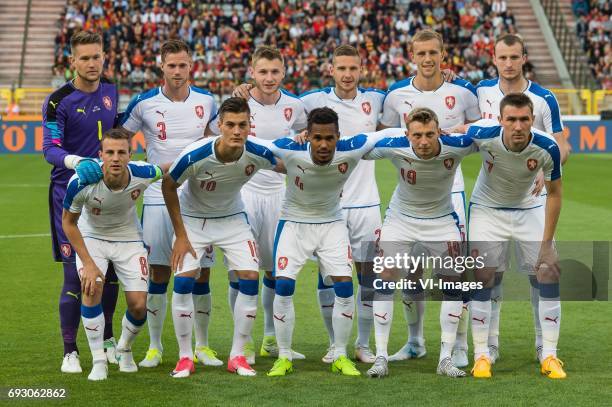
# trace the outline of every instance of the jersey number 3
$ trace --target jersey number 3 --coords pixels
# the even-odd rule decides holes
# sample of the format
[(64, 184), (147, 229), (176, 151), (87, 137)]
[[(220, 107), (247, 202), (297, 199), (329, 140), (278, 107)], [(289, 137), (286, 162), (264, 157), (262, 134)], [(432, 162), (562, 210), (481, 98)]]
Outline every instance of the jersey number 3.
[(158, 138), (163, 141), (166, 140), (166, 126), (164, 122), (158, 122), (156, 125), (159, 130), (160, 134), (159, 132)]

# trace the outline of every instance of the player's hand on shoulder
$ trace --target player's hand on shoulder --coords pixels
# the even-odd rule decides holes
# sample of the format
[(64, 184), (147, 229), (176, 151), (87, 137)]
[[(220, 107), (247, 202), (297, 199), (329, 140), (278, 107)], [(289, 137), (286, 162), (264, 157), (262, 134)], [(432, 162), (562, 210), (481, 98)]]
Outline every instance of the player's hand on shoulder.
[(100, 166), (96, 160), (91, 158), (83, 158), (76, 164), (75, 171), (79, 179), (79, 183), (82, 185), (88, 185), (96, 183), (103, 178), (103, 174), (102, 170)]
[(249, 91), (253, 88), (253, 84), (243, 83), (236, 87), (232, 93), (232, 97), (239, 97), (243, 98), (247, 100), (251, 97)]
[(451, 69), (446, 69), (442, 70), (442, 75), (445, 81), (450, 83), (451, 82), (458, 78), (458, 77), (455, 72)]
[(304, 130), (299, 133), (298, 133), (294, 136), (293, 141), (294, 141), (301, 145), (305, 144), (308, 140), (308, 134), (307, 130)]
[(184, 257), (189, 253), (195, 258), (197, 258), (197, 255), (190, 242), (187, 236), (177, 236), (173, 246), (172, 252), (171, 267), (173, 271), (182, 271)]
[(92, 262), (87, 264), (83, 264), (83, 268), (79, 271), (81, 279), (81, 290), (84, 295), (93, 296), (96, 290), (96, 284), (103, 284), (105, 280), (105, 276), (104, 275), (94, 262)]

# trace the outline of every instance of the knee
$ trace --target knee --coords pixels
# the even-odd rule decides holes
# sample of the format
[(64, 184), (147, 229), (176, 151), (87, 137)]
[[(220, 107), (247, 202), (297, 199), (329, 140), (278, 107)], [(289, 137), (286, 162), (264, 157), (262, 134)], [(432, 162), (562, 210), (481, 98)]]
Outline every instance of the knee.
[(275, 291), (276, 295), (285, 297), (292, 296), (295, 291), (295, 280), (290, 279), (286, 278), (280, 278), (276, 280), (276, 286)]
[(171, 271), (169, 267), (165, 266), (150, 266), (151, 276), (151, 281), (158, 283), (168, 283), (171, 275)]

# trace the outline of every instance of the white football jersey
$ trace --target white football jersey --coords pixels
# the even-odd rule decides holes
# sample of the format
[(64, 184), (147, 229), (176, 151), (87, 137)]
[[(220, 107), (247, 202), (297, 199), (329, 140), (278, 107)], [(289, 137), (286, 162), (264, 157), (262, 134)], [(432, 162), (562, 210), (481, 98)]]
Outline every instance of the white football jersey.
[(437, 156), (426, 160), (418, 157), (411, 146), (409, 140), (401, 129), (395, 129), (394, 137), (386, 137), (376, 143), (375, 147), (363, 158), (370, 159), (388, 158), (398, 170), (398, 184), (395, 189), (389, 204), (389, 208), (396, 212), (412, 217), (425, 219), (438, 218), (451, 214), (454, 210), (451, 196), (451, 192), (455, 174), (463, 158), (467, 155), (478, 150), (471, 138), (462, 135), (458, 136), (443, 136), (439, 137), (440, 152)]
[(187, 181), (187, 186), (182, 190), (179, 197), (182, 215), (200, 218), (215, 218), (231, 216), (244, 211), (244, 207), (241, 197), (240, 190), (245, 183), (250, 180), (258, 170), (275, 168), (276, 161), (270, 150), (261, 144), (254, 138), (250, 138), (246, 141), (243, 154), (237, 161), (230, 163), (221, 162), (216, 158), (214, 144), (220, 136), (214, 136), (190, 144), (178, 157), (169, 170), (169, 174), (175, 182), (181, 184)]
[(283, 160), (287, 171), (288, 183), (280, 219), (302, 223), (327, 223), (342, 219), (340, 196), (345, 183), (361, 159), (373, 146), (378, 138), (370, 134), (366, 135), (362, 134), (338, 141), (333, 159), (329, 164), (320, 166), (312, 162), (310, 148), (310, 143), (300, 144), (289, 138), (280, 139), (273, 142), (270, 147), (275, 155)]
[[(132, 132), (142, 130), (146, 143), (146, 153), (148, 162), (159, 165), (173, 162), (184, 148), (195, 141), (204, 137), (204, 132), (209, 122), (217, 116), (217, 107), (212, 94), (194, 86), (190, 86), (190, 94), (184, 102), (174, 102), (164, 95), (162, 88), (158, 87), (137, 95), (130, 103), (120, 123), (124, 128)], [(144, 199), (144, 204), (164, 204), (160, 181), (146, 191)]]
[[(563, 124), (561, 118), (559, 105), (557, 100), (552, 92), (529, 80), (526, 90), (522, 92), (530, 98), (534, 106), (534, 120), (533, 127), (543, 132), (551, 134), (563, 131)], [(481, 81), (476, 88), (482, 118), (487, 119), (498, 120), (500, 103), (504, 95), (499, 86), (499, 78)]]
[(530, 143), (520, 152), (510, 152), (503, 143), (503, 127), (493, 120), (481, 120), (471, 125), (466, 136), (473, 138), (474, 142), (479, 148), (483, 163), (481, 167), (471, 199), (472, 203), (499, 209), (528, 209), (540, 206), (538, 199), (531, 192), (538, 171), (542, 169), (546, 181), (553, 181), (561, 177), (560, 149), (553, 137), (534, 128), (532, 130)]
[[(286, 137), (292, 137), (296, 131), (300, 131), (307, 127), (307, 118), (303, 102), (296, 96), (285, 90), (281, 89), (280, 96), (277, 102), (272, 105), (264, 105), (251, 96), (248, 102), (251, 113), (251, 136), (267, 140), (274, 140)], [(244, 187), (255, 193), (282, 191), (285, 185), (285, 175), (268, 170), (264, 170), (257, 173)]]
[(73, 213), (82, 213), (77, 224), (83, 237), (87, 237), (115, 242), (123, 242), (142, 241), (142, 231), (136, 209), (136, 201), (149, 186), (163, 176), (162, 170), (158, 166), (142, 162), (129, 162), (128, 167), (130, 179), (126, 188), (120, 191), (110, 190), (103, 180), (91, 185), (83, 186), (79, 184), (79, 180), (76, 174), (70, 179), (63, 205), (65, 209)]
[[(418, 107), (427, 107), (434, 111), (438, 117), (440, 129), (449, 129), (455, 126), (480, 119), (480, 113), (475, 89), (470, 82), (457, 78), (451, 83), (444, 81), (440, 87), (433, 91), (421, 91), (413, 85), (414, 76), (396, 83), (390, 87), (384, 102), (383, 113), (380, 124), (390, 127), (399, 127), (406, 128), (405, 119), (412, 110)], [(456, 173), (452, 192), (464, 191), (464, 183), (460, 167)]]
[[(299, 96), (306, 106), (306, 111), (309, 112), (316, 108), (327, 107), (332, 109), (338, 114), (340, 133), (341, 138), (347, 138), (362, 133), (375, 132), (385, 96), (385, 92), (375, 89), (358, 88), (356, 97), (349, 100), (339, 98), (332, 87), (329, 87), (311, 91)], [(346, 183), (343, 190), (341, 204), (343, 208), (353, 208), (374, 206), (381, 204), (375, 177), (375, 166), (374, 161), (361, 160)]]

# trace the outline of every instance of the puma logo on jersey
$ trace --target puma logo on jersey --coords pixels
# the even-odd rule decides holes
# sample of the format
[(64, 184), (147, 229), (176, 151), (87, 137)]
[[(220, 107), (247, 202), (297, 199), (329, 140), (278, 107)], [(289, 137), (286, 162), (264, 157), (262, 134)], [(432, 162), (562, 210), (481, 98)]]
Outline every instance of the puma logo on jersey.
[(102, 203), (103, 198), (99, 198), (95, 197), (92, 199), (100, 204), (101, 207)]
[(83, 113), (81, 114), (86, 115), (86, 112), (84, 107), (82, 108), (77, 108), (76, 111), (78, 113)]
[(214, 178), (214, 172), (210, 173), (212, 172), (205, 171), (205, 174), (209, 175), (211, 179)]
[(404, 101), (404, 104), (407, 104), (410, 108), (411, 109), (413, 108), (413, 104), (412, 103), (408, 101)]
[(297, 165), (297, 168), (302, 171), (302, 173), (306, 174), (305, 173), (306, 169), (299, 165)]
[(158, 110), (156, 110), (156, 113), (160, 114), (162, 117), (163, 118), (165, 119), (165, 113), (168, 111), (166, 110), (162, 112)]
[(57, 102), (49, 101), (49, 104), (55, 109), (57, 106)]
[(493, 102), (492, 102), (487, 99), (486, 100), (486, 101), (489, 105), (492, 109), (492, 106)]

